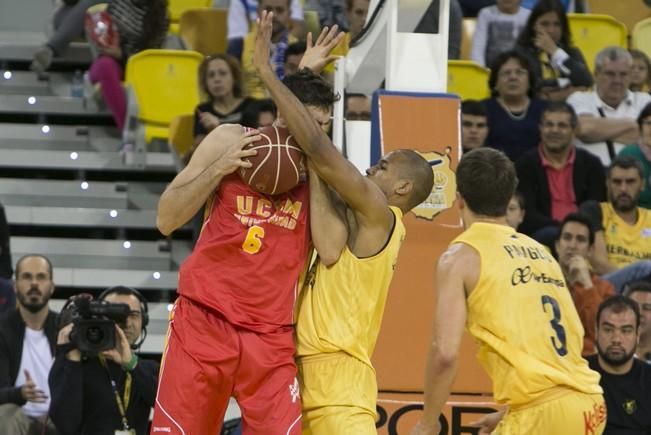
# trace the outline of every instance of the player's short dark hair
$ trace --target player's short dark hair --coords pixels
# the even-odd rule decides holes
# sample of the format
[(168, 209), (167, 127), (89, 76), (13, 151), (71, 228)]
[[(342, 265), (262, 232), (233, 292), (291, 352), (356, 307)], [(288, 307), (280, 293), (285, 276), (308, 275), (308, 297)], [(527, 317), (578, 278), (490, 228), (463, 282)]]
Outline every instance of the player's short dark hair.
[(580, 213), (570, 213), (564, 218), (559, 227), (558, 235), (557, 236), (557, 240), (560, 240), (565, 225), (571, 222), (577, 223), (585, 226), (588, 230), (588, 235), (589, 245), (592, 246), (594, 242), (595, 238), (595, 233), (592, 226), (589, 218), (584, 215)]
[(513, 163), (500, 151), (485, 147), (481, 147), (463, 154), (457, 169), (457, 190), (472, 212), (479, 215), (494, 217), (500, 217), (505, 215), (509, 203), (514, 194), (517, 183), (517, 177)]
[(300, 40), (295, 42), (288, 45), (286, 50), (285, 53), (285, 58), (286, 58), (293, 55), (302, 55), (306, 50), (306, 43), (304, 40)]
[(639, 327), (640, 323), (640, 313), (638, 303), (627, 297), (620, 295), (616, 295), (610, 297), (601, 303), (599, 306), (596, 318), (597, 329), (600, 323), (602, 312), (608, 310), (618, 314), (624, 312), (628, 309), (632, 310), (634, 312), (636, 320), (636, 331)]
[(433, 186), (433, 173), (432, 168), (428, 161), (422, 156), (413, 150), (409, 149), (402, 149), (397, 151), (400, 156), (400, 175), (405, 178), (413, 180), (413, 187), (407, 205), (410, 210), (425, 201), (431, 193)]
[(540, 120), (541, 124), (543, 118), (546, 113), (565, 113), (570, 115), (570, 124), (572, 128), (576, 128), (578, 124), (578, 118), (575, 111), (572, 106), (564, 101), (557, 101), (555, 102), (551, 102), (547, 105), (543, 111), (543, 115)]
[(625, 286), (624, 295), (628, 297), (632, 294), (636, 292), (642, 292), (651, 293), (651, 283), (646, 281), (636, 281), (631, 283), (630, 283)]
[(50, 280), (53, 280), (53, 266), (49, 258), (44, 255), (40, 254), (26, 254), (19, 259), (16, 264), (15, 277), (18, 278), (20, 273), (20, 267), (23, 261), (30, 258), (41, 258), (46, 262), (50, 278)]
[(487, 117), (486, 108), (484, 104), (477, 100), (470, 99), (462, 101), (461, 106), (461, 111), (462, 115), (469, 115), (476, 116)]
[(626, 170), (628, 169), (635, 168), (637, 171), (641, 179), (644, 179), (644, 169), (642, 163), (637, 159), (631, 156), (627, 155), (619, 155), (613, 159), (611, 163), (607, 169), (607, 178), (610, 178), (613, 168), (618, 168)]
[(330, 111), (335, 103), (340, 97), (334, 94), (332, 87), (325, 79), (306, 68), (295, 73), (286, 76), (283, 81), (285, 85), (305, 106), (312, 106), (321, 109)]

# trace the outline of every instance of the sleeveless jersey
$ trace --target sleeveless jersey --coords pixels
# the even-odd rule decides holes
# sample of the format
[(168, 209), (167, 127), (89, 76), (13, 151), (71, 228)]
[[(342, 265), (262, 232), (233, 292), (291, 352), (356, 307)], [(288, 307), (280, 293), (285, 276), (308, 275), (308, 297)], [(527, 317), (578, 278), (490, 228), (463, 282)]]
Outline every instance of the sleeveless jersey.
[(631, 225), (627, 223), (618, 216), (609, 201), (601, 203), (602, 219), (604, 230), (604, 236), (606, 244), (609, 261), (614, 265), (619, 268), (626, 266), (638, 261), (651, 259), (651, 213), (645, 208), (637, 207), (638, 218), (635, 225)]
[(306, 284), (299, 297), (296, 332), (297, 336), (297, 353), (299, 357), (343, 351), (372, 367), (370, 358), (374, 350), (382, 319), (385, 303), (401, 243), (406, 233), (400, 209), (391, 207), (395, 217), (395, 224), (390, 238), (383, 250), (374, 256), (366, 258), (358, 258), (346, 246), (337, 262), (329, 268), (317, 261), (315, 276), (307, 278)]
[(231, 174), (222, 180), (213, 197), (206, 206), (207, 214), (200, 236), (192, 253), (180, 268), (179, 293), (185, 297), (219, 312), (232, 324), (259, 332), (271, 332), (293, 323), (293, 311), (297, 293), (299, 275), (303, 272), (309, 247), (308, 194), (308, 183), (303, 183), (287, 193), (273, 196), (262, 194), (242, 182), (237, 175)]
[(507, 226), (487, 223), (475, 223), (452, 242), (468, 244), (479, 253), (481, 265), (479, 279), (467, 302), (467, 328), (480, 344), (478, 357), (492, 380), (495, 400), (515, 407), (552, 397), (558, 387), (590, 394), (601, 393), (598, 374), (590, 369), (581, 355), (584, 331), (559, 265), (542, 245)]

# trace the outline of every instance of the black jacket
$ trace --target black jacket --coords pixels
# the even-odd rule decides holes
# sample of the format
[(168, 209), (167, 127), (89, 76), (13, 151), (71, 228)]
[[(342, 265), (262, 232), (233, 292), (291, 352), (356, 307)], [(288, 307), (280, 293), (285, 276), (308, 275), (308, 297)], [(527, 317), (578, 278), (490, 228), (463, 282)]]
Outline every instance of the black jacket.
[[(574, 47), (561, 47), (568, 54), (569, 58), (564, 61), (563, 66), (569, 70), (569, 75), (562, 74), (563, 77), (569, 79), (571, 86), (580, 87), (589, 87), (593, 85), (593, 80), (584, 58), (580, 50)], [(542, 79), (542, 67), (539, 56), (539, 50), (534, 47), (527, 47), (519, 45), (515, 49), (526, 57), (527, 57), (536, 78), (536, 82), (537, 88), (548, 86), (557, 87), (556, 79), (552, 82)]]
[[(27, 402), (21, 397), (20, 387), (14, 387), (19, 372), (26, 326), (18, 310), (14, 310), (4, 313), (0, 318), (0, 404), (12, 403), (21, 406)], [(57, 335), (57, 313), (50, 310), (45, 322), (44, 330), (51, 348), (52, 355), (55, 355), (55, 350)]]
[[(543, 167), (538, 147), (525, 153), (516, 163), (516, 169), (519, 182), (518, 189), (524, 197), (526, 214), (524, 220), (519, 229), (523, 233), (531, 235), (536, 231), (546, 226), (556, 225), (560, 222), (554, 221), (551, 216), (551, 196), (545, 168)], [(576, 147), (576, 153), (573, 170), (573, 184), (577, 207), (583, 202), (587, 200), (605, 201), (606, 197), (605, 178), (605, 171), (599, 158), (585, 150)]]
[[(49, 375), (50, 392), (52, 397), (49, 415), (61, 435), (114, 435), (115, 430), (122, 429), (121, 418), (114, 394), (112, 390), (107, 371), (100, 363), (98, 357), (91, 357), (78, 362), (68, 360), (64, 354), (58, 354)], [(154, 404), (157, 386), (159, 365), (156, 361), (141, 359), (131, 374), (132, 378), (131, 391), (126, 416), (130, 427), (135, 429), (137, 435), (147, 435), (150, 411)], [(107, 366), (122, 398), (124, 393), (126, 373), (119, 365), (111, 361), (107, 361)]]

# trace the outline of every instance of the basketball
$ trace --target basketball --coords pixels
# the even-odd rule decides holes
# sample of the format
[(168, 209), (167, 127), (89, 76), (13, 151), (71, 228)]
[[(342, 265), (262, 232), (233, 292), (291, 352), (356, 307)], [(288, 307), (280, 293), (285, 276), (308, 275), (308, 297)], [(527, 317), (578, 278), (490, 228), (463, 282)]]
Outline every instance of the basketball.
[(247, 158), (252, 164), (252, 168), (241, 168), (238, 172), (242, 180), (253, 188), (262, 193), (272, 195), (284, 193), (292, 189), (305, 179), (306, 167), (305, 156), (287, 129), (283, 127), (270, 126), (258, 129), (262, 138), (245, 149), (257, 149), (257, 155)]

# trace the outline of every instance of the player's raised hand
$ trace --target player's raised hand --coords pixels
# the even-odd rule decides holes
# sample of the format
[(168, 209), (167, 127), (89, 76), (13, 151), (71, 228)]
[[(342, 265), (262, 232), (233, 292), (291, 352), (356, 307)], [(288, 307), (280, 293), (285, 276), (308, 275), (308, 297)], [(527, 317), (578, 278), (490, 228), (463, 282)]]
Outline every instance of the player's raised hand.
[(271, 39), (273, 24), (273, 12), (262, 11), (258, 19), (257, 28), (256, 39), (254, 51), (253, 62), (255, 68), (259, 74), (272, 70), (270, 62)]
[(315, 43), (312, 42), (313, 36), (310, 31), (307, 36), (306, 49), (299, 66), (299, 70), (306, 67), (318, 75), (330, 62), (337, 60), (340, 56), (331, 55), (332, 50), (341, 42), (345, 35), (343, 32), (339, 32), (338, 26), (335, 25), (330, 28), (326, 27), (323, 28)]

